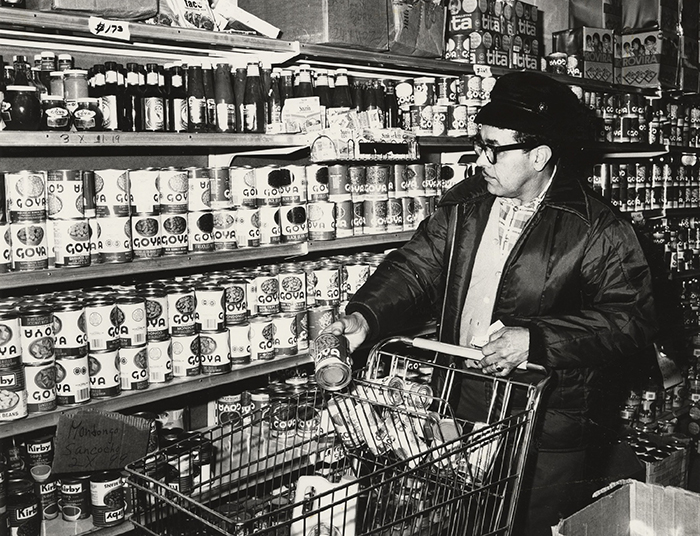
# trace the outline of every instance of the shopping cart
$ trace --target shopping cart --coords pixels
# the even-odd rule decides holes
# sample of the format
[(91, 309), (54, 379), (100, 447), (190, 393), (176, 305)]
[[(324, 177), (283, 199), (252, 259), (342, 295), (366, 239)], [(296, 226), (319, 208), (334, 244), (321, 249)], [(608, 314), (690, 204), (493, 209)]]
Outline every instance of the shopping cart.
[[(160, 536), (210, 535), (341, 536), (370, 535), (395, 536), (423, 535), (428, 536), (511, 534), (527, 458), (542, 397), (549, 379), (543, 368), (529, 365), (529, 372), (507, 378), (487, 376), (466, 367), (454, 356), (476, 358), (472, 350), (421, 339), (397, 337), (382, 341), (371, 350), (366, 366), (346, 391), (330, 393), (313, 388), (293, 396), (276, 398), (265, 411), (250, 415), (240, 423), (225, 423), (151, 454), (127, 466), (134, 497), (133, 524), (145, 533)], [(449, 402), (460, 384), (466, 379), (479, 381), (490, 394), (490, 402), (481, 422), (467, 421), (455, 415)]]

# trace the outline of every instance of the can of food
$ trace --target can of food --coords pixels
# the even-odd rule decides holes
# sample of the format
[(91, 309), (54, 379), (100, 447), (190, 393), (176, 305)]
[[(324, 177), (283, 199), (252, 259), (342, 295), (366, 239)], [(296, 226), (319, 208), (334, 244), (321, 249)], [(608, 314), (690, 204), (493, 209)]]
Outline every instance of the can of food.
[(188, 238), (188, 250), (191, 252), (205, 252), (214, 251), (214, 241), (213, 237), (214, 221), (214, 217), (212, 212), (189, 212), (187, 216)]
[(467, 136), (467, 106), (463, 104), (452, 104), (447, 107), (447, 136)]
[(402, 391), (403, 385), (401, 379), (395, 376), (389, 376), (380, 379), (365, 383), (355, 383), (351, 389), (351, 393), (361, 399), (391, 407), (401, 406), (403, 403), (403, 395)]
[(188, 175), (186, 170), (172, 167), (165, 169), (161, 169), (159, 173), (159, 198), (161, 214), (186, 214), (188, 211), (188, 192), (189, 188)]
[(195, 317), (196, 307), (196, 297), (194, 289), (188, 285), (167, 285), (167, 308), (169, 333), (174, 336), (190, 336), (196, 333)]
[(297, 326), (297, 343), (298, 351), (301, 352), (307, 350), (309, 346), (308, 339), (309, 341), (308, 332), (308, 315), (307, 310), (296, 312)]
[(89, 233), (89, 238), (90, 260), (91, 264), (98, 264), (102, 262), (101, 251), (102, 244), (101, 227), (98, 220), (95, 218), (88, 219)]
[(409, 178), (409, 167), (405, 164), (393, 164), (393, 172), (389, 175), (393, 185), (394, 196), (398, 198), (405, 197), (408, 195)]
[(348, 168), (348, 172), (350, 187), (350, 193), (353, 201), (357, 201), (362, 200), (366, 192), (367, 180), (367, 168), (362, 165), (350, 165)]
[(266, 245), (279, 244), (281, 241), (280, 214), (280, 208), (276, 206), (264, 205), (259, 208), (260, 232), (260, 245)]
[(388, 200), (385, 198), (376, 198), (372, 199), (365, 199), (363, 205), (365, 222), (364, 229), (364, 234), (379, 234), (386, 233), (387, 229), (387, 208)]
[(116, 350), (120, 347), (119, 332), (119, 314), (116, 307), (116, 302), (114, 297), (106, 295), (96, 295), (94, 296), (88, 296), (85, 301), (85, 313), (87, 321), (86, 326), (88, 341), (90, 351), (110, 350)]
[[(4, 273), (9, 272), (12, 268), (12, 256), (11, 233), (11, 228), (9, 223), (0, 223), (0, 273)], [(0, 188), (2, 188), (2, 184), (0, 184)], [(1, 198), (0, 202), (2, 202)]]
[(432, 136), (445, 136), (448, 132), (448, 105), (432, 105)]
[(316, 240), (320, 241), (327, 240), (334, 240), (336, 236), (336, 218), (335, 220), (336, 211), (334, 202), (312, 202), (307, 205), (308, 215), (308, 236), (309, 240)]
[(116, 297), (117, 319), (119, 330), (120, 346), (124, 347), (139, 346), (145, 344), (147, 340), (147, 323), (145, 303), (144, 298), (134, 295), (121, 295)]
[(60, 483), (56, 476), (50, 475), (47, 480), (43, 482), (35, 483), (35, 493), (39, 500), (41, 510), (43, 515), (43, 519), (48, 520), (54, 519), (58, 516), (59, 510), (58, 504)]
[(415, 211), (414, 210), (416, 225), (420, 224), (424, 219), (430, 215), (430, 198), (423, 196), (414, 197)]
[(409, 407), (418, 410), (425, 410), (433, 403), (433, 393), (432, 388), (428, 385), (404, 379), (402, 380), (403, 386), (404, 399)]
[(315, 164), (310, 164), (305, 167), (305, 171), (307, 187), (307, 197), (309, 202), (326, 201), (328, 200), (329, 192), (329, 168), (327, 165)]
[(211, 182), (208, 169), (204, 168), (191, 167), (187, 168), (188, 180), (188, 212), (198, 212), (209, 211), (211, 208)]
[(47, 216), (47, 205), (46, 176), (44, 171), (30, 171), (25, 170), (5, 173), (5, 186), (7, 209), (10, 223), (15, 223), (27, 221), (31, 222), (45, 220)]
[(255, 169), (250, 166), (233, 166), (229, 168), (230, 192), (232, 206), (237, 207), (257, 207), (256, 173)]
[(306, 205), (284, 205), (279, 208), (280, 236), (281, 243), (295, 243), (306, 242), (308, 233), (307, 226), (307, 210)]
[(425, 196), (425, 188), (424, 184), (425, 180), (425, 165), (422, 163), (414, 163), (407, 166), (405, 179), (407, 188), (406, 189), (408, 197)]
[(310, 346), (312, 346), (315, 339), (321, 334), (324, 329), (332, 324), (336, 319), (336, 307), (332, 305), (318, 305), (308, 309), (308, 338)]
[(358, 202), (353, 202), (353, 212), (352, 216), (353, 220), (352, 224), (353, 230), (353, 235), (358, 236), (364, 234), (364, 201), (360, 201)]
[(90, 380), (90, 397), (95, 399), (108, 398), (114, 397), (120, 395), (122, 390), (121, 383), (120, 358), (118, 350), (111, 350), (107, 351), (91, 351), (88, 355), (88, 360)]
[(235, 232), (237, 239), (237, 244), (239, 248), (256, 247), (260, 246), (260, 218), (259, 209), (243, 206), (237, 209), (235, 213)]
[(225, 323), (225, 290), (223, 284), (200, 283), (195, 286), (196, 305), (195, 312), (195, 327), (198, 332), (205, 331), (223, 331)]
[(8, 479), (7, 488), (8, 499), (7, 502), (7, 509), (8, 513), (7, 520), (8, 533), (12, 536), (40, 536), (42, 525), (42, 517), (40, 509), (39, 501), (34, 492), (34, 485), (30, 479)]
[(54, 219), (79, 219), (85, 217), (84, 204), (84, 185), (82, 173), (78, 170), (49, 170), (47, 173), (47, 203), (48, 217)]
[(247, 322), (248, 315), (248, 281), (241, 278), (229, 279), (222, 283), (225, 290), (225, 325), (230, 326)]
[(29, 438), (24, 441), (24, 448), (26, 455), (27, 465), (30, 469), (40, 465), (52, 465), (54, 457), (53, 435), (42, 435), (44, 436)]
[(95, 196), (95, 176), (93, 170), (82, 170), (80, 173), (83, 184), (82, 189), (83, 194), (82, 211), (84, 217), (89, 218), (94, 218), (97, 216)]
[(56, 368), (54, 362), (50, 362), (42, 365), (25, 365), (24, 372), (27, 394), (27, 411), (30, 413), (37, 413), (55, 410), (57, 406), (56, 377)]
[(336, 264), (325, 263), (313, 269), (315, 283), (314, 288), (314, 292), (315, 304), (323, 306), (337, 306), (340, 300), (340, 266)]
[(119, 471), (103, 471), (94, 473), (90, 477), (90, 493), (93, 524), (98, 527), (108, 527), (115, 526), (123, 522), (125, 518), (125, 510), (124, 479)]
[(348, 356), (347, 342), (345, 338), (336, 336), (330, 333), (323, 333), (315, 338), (311, 347), (312, 358), (315, 366), (315, 377), (318, 384), (322, 389), (329, 391), (336, 391), (342, 389), (348, 385), (352, 378), (352, 362)]
[(297, 337), (296, 313), (281, 313), (272, 316), (272, 321), (274, 330), (274, 351), (276, 357), (294, 355), (298, 354)]
[(211, 199), (210, 206), (212, 210), (228, 209), (232, 207), (229, 171), (229, 167), (210, 167), (208, 171), (210, 179)]
[(19, 310), (21, 346), (22, 350), (22, 360), (25, 365), (41, 365), (54, 361), (54, 347), (53, 318), (51, 308), (42, 304), (30, 302), (20, 305)]
[(278, 274), (280, 310), (282, 312), (298, 312), (306, 309), (307, 305), (306, 300), (306, 275), (302, 268), (293, 264), (285, 264), (281, 269), (280, 273)]
[(90, 230), (87, 218), (78, 220), (53, 220), (49, 222), (53, 229), (53, 249), (55, 256), (54, 262), (56, 267), (72, 267), (89, 266), (91, 263)]
[(347, 299), (352, 298), (357, 291), (362, 287), (369, 277), (370, 273), (369, 265), (363, 262), (353, 262), (349, 263), (346, 263), (343, 268), (347, 274), (345, 281), (347, 295)]
[(99, 263), (122, 263), (131, 262), (133, 258), (131, 236), (131, 218), (127, 216), (121, 217), (109, 217), (97, 218), (100, 228), (97, 248), (99, 252)]
[(22, 363), (22, 352), (21, 329), (18, 311), (13, 308), (9, 307), (0, 307), (0, 369), (15, 367)]
[(28, 416), (28, 396), (25, 384), (25, 376), (22, 366), (12, 368), (0, 369), (0, 421), (11, 421)]
[(179, 378), (196, 376), (200, 374), (200, 356), (199, 337), (196, 333), (192, 335), (187, 335), (173, 336), (171, 340), (172, 368), (174, 377)]
[(424, 164), (425, 172), (424, 187), (425, 195), (429, 197), (433, 197), (437, 195), (438, 191), (438, 183), (440, 172), (440, 164), (430, 162)]
[(214, 250), (232, 250), (237, 248), (237, 241), (235, 228), (236, 214), (235, 210), (228, 208), (224, 209), (215, 210), (213, 214), (213, 232)]
[(274, 341), (274, 327), (271, 317), (256, 317), (250, 319), (249, 339), (250, 343), (251, 361), (267, 360), (271, 360), (275, 358)]
[(147, 388), (149, 384), (149, 376), (147, 346), (143, 345), (139, 347), (120, 348), (118, 351), (119, 355), (119, 367), (120, 371), (121, 387), (123, 391), (138, 390), (142, 390)]
[(387, 196), (388, 192), (388, 186), (390, 174), (390, 169), (388, 165), (377, 164), (379, 165), (375, 165), (367, 166), (366, 171), (366, 186), (365, 193), (367, 196), (382, 197)]
[(160, 199), (159, 180), (160, 170), (155, 168), (148, 168), (144, 169), (129, 170), (130, 183), (135, 186), (130, 189), (132, 200), (133, 213), (148, 215), (157, 215), (161, 213)]
[(165, 288), (151, 287), (146, 289), (139, 289), (140, 296), (144, 298), (145, 302), (146, 319), (147, 327), (147, 341), (157, 341), (169, 339), (168, 304), (167, 293)]
[(398, 198), (389, 198), (387, 202), (386, 227), (387, 232), (401, 232), (403, 229), (403, 207), (402, 200)]
[(263, 315), (272, 315), (280, 312), (279, 289), (279, 284), (278, 277), (269, 271), (264, 271), (256, 275), (255, 279), (256, 297), (255, 306), (258, 314)]
[(279, 206), (281, 203), (281, 195), (278, 187), (284, 185), (283, 177), (284, 173), (276, 166), (270, 165), (265, 165), (255, 168), (255, 180), (257, 196), (256, 199), (256, 204), (258, 207), (267, 206)]
[(242, 423), (243, 415), (242, 406), (243, 408), (243, 396), (242, 393), (220, 396), (215, 402), (215, 416), (217, 425), (231, 423), (234, 427)]
[(177, 214), (168, 214), (164, 213), (160, 216), (161, 220), (162, 255), (164, 256), (183, 255), (187, 254), (189, 242), (188, 237), (188, 220), (186, 216)]
[(88, 355), (80, 357), (59, 359), (55, 362), (56, 374), (57, 401), (59, 406), (67, 406), (80, 405), (90, 401), (90, 387), (89, 364)]
[(336, 213), (335, 217), (336, 227), (336, 238), (346, 238), (354, 235), (354, 230), (353, 226), (354, 218), (354, 204), (352, 200), (336, 201)]
[(217, 374), (227, 373), (231, 371), (231, 356), (229, 344), (228, 331), (225, 330), (221, 331), (204, 331), (200, 332), (199, 337), (202, 374), (212, 375)]
[(62, 508), (63, 519), (69, 521), (75, 521), (75, 519), (85, 519), (91, 516), (90, 499), (90, 475), (86, 474), (84, 475), (77, 475), (65, 476), (61, 478), (60, 495), (59, 503)]
[(10, 229), (11, 257), (12, 261), (11, 268), (15, 271), (34, 271), (48, 268), (49, 264), (49, 246), (47, 236), (47, 223), (45, 219), (35, 221), (23, 220), (19, 222), (10, 224)]
[(171, 350), (171, 342), (169, 338), (164, 340), (158, 340), (148, 341), (147, 346), (148, 365), (149, 375), (149, 384), (167, 383), (173, 379), (173, 368)]
[(347, 397), (330, 397), (327, 404), (329, 415), (335, 431), (340, 438), (342, 443), (348, 448), (356, 448), (362, 446), (364, 439), (364, 435), (359, 425), (353, 416), (357, 415), (358, 409), (355, 399)]
[(282, 172), (280, 179), (278, 188), (280, 192), (281, 202), (282, 205), (296, 205), (307, 202), (307, 188), (306, 171), (305, 166), (299, 165), (288, 165), (278, 171)]
[(328, 190), (329, 196), (336, 196), (342, 198), (351, 196), (351, 191), (348, 167), (346, 164), (335, 164), (328, 166)]
[(122, 217), (129, 216), (132, 212), (131, 184), (128, 170), (114, 169), (94, 170), (95, 196), (95, 205), (97, 217)]
[(151, 215), (140, 213), (131, 215), (132, 241), (133, 258), (141, 258), (146, 259), (160, 257), (163, 253), (163, 241), (162, 237), (160, 216), (157, 214)]
[(229, 336), (229, 345), (231, 352), (231, 362), (233, 366), (246, 365), (250, 363), (251, 356), (250, 341), (250, 334), (249, 336), (250, 327), (248, 322), (234, 325), (228, 325), (227, 329)]

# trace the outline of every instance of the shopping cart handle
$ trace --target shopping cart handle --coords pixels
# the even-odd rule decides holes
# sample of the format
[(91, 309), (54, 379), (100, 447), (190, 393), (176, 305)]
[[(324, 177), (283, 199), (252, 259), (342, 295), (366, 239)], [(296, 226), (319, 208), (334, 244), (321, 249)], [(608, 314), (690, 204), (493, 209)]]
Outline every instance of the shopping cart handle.
[[(444, 343), (439, 341), (417, 338), (411, 339), (406, 337), (403, 342), (414, 347), (442, 353), (454, 355), (475, 361), (481, 361), (484, 356), (480, 350), (472, 348)], [(517, 369), (542, 372), (545, 369), (539, 365), (535, 365), (524, 361), (517, 366)]]

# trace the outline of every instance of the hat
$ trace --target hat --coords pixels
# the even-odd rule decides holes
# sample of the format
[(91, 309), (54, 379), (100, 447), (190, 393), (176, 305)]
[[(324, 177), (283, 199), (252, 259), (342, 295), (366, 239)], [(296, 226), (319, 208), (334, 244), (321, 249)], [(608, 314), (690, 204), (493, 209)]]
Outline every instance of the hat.
[(576, 96), (568, 86), (546, 75), (532, 71), (519, 71), (506, 74), (498, 78), (490, 94), (490, 101), (480, 110), (475, 119), (476, 123), (485, 124), (496, 127), (510, 129), (525, 133), (542, 135), (556, 139), (577, 127), (571, 122), (579, 110), (580, 104)]

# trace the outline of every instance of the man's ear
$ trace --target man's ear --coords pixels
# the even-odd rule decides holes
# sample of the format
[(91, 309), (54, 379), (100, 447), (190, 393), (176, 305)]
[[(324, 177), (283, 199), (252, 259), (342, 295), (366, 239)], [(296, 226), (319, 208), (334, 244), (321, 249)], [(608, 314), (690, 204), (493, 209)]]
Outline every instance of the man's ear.
[(530, 151), (530, 158), (533, 166), (535, 170), (539, 172), (543, 171), (546, 166), (550, 161), (553, 155), (552, 149), (547, 145), (540, 145)]

